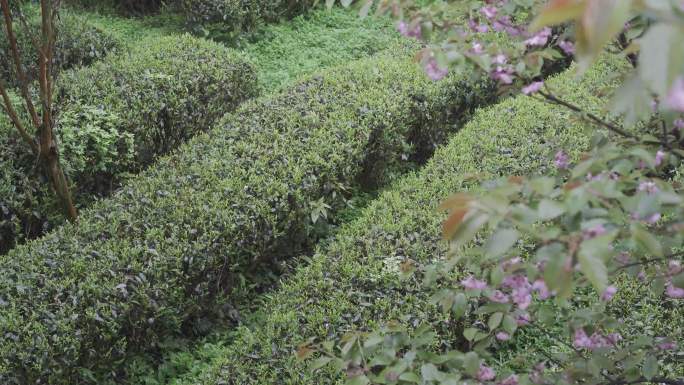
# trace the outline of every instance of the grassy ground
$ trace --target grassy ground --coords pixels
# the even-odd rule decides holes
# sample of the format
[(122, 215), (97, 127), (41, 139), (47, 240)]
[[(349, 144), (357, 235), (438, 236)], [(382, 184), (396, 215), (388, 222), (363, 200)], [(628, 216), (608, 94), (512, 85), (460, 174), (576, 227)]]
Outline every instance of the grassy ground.
[[(263, 92), (275, 91), (307, 74), (371, 55), (400, 44), (402, 39), (394, 29), (393, 23), (389, 18), (373, 16), (361, 19), (355, 11), (337, 8), (331, 10), (319, 9), (283, 24), (265, 25), (256, 31), (241, 37), (230, 45), (248, 55), (257, 67)], [(112, 33), (127, 44), (132, 45), (143, 39), (164, 35), (185, 33), (182, 15), (167, 12), (142, 18), (124, 18), (106, 10), (92, 11), (74, 9), (72, 11), (86, 16), (93, 24)]]

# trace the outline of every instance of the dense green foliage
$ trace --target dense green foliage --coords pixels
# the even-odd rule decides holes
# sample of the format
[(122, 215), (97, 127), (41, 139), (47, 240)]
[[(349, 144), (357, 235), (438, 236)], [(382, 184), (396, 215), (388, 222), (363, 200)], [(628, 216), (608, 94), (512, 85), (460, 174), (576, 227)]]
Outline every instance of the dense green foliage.
[(162, 0), (66, 0), (65, 2), (72, 6), (75, 6), (94, 9), (104, 8), (105, 9), (114, 9), (125, 15), (138, 16), (157, 13), (165, 4), (173, 5), (175, 0), (168, 1)]
[(401, 38), (388, 18), (378, 17), (359, 18), (356, 12), (337, 8), (332, 10), (321, 9), (312, 11), (305, 15), (299, 16), (287, 23), (267, 25), (250, 34), (240, 37), (236, 43), (252, 60), (259, 71), (259, 81), (264, 90), (273, 90), (292, 82), (306, 74), (368, 56), (387, 49), (398, 49), (402, 45), (407, 45), (412, 42)]
[[(88, 65), (104, 57), (108, 54), (122, 49), (121, 42), (111, 34), (100, 28), (93, 25), (85, 18), (71, 12), (62, 11), (57, 23), (57, 34), (56, 53), (53, 66), (58, 71), (84, 65)], [(27, 18), (30, 31), (27, 31), (21, 23), (15, 21), (14, 30), (17, 36), (17, 44), (21, 57), (22, 65), (26, 68), (29, 79), (37, 79), (37, 50), (32, 40), (40, 38), (40, 16), (29, 13)], [(19, 83), (15, 73), (14, 64), (9, 48), (9, 43), (5, 29), (4, 22), (0, 22), (1, 33), (0, 34), (0, 78), (15, 86)]]
[(191, 27), (198, 32), (211, 35), (212, 37), (233, 36), (241, 32), (252, 30), (264, 23), (277, 21), (281, 19), (293, 17), (306, 11), (314, 4), (314, 0), (273, 0), (269, 1), (251, 0), (181, 0), (182, 8)]
[[(245, 326), (227, 336), (226, 347), (204, 346), (197, 355), (218, 357), (201, 375), (179, 380), (175, 384), (259, 384), (268, 383), (311, 384), (342, 383), (342, 379), (331, 370), (313, 374), (306, 369), (307, 363), (297, 363), (294, 353), (297, 345), (314, 337), (320, 341), (356, 328), (369, 329), (393, 319), (414, 325), (434, 320), (439, 309), (429, 304), (429, 294), (421, 290), (421, 282), (400, 280), (400, 265), (407, 260), (423, 263), (444, 256), (447, 244), (441, 241), (440, 224), (444, 216), (435, 209), (442, 200), (455, 191), (475, 188), (472, 178), (473, 174), (499, 175), (550, 172), (553, 168), (553, 154), (560, 148), (568, 149), (575, 158), (588, 146), (590, 136), (581, 123), (572, 120), (568, 111), (522, 95), (476, 113), (472, 120), (441, 149), (421, 172), (402, 179), (370, 205), (359, 219), (340, 231), (332, 244), (322, 249), (282, 282), (282, 287), (262, 298), (261, 309), (247, 320)], [(572, 101), (595, 112), (600, 110), (604, 103), (600, 96), (606, 87), (614, 87), (614, 78), (609, 75), (623, 67), (615, 58), (594, 66), (579, 84), (572, 70), (549, 81), (549, 85)], [(453, 347), (463, 342), (461, 325), (438, 322), (431, 326), (443, 332), (439, 347)], [(675, 313), (667, 313), (653, 326), (663, 328)], [(529, 346), (521, 346), (517, 351), (524, 354)], [(530, 337), (530, 343), (538, 342)], [(509, 361), (502, 357), (503, 364)]]
[(171, 333), (201, 331), (220, 310), (214, 306), (216, 296), (238, 301), (258, 273), (249, 274), (271, 262), (308, 248), (319, 234), (335, 222), (333, 214), (343, 207), (350, 190), (379, 185), (396, 172), (424, 159), (477, 105), (492, 98), (490, 83), (455, 77), (440, 83), (431, 83), (411, 62), (383, 56), (326, 72), (303, 81), (277, 95), (251, 102), (223, 119), (212, 131), (195, 139), (136, 178), (114, 196), (83, 212), (77, 226), (67, 225), (37, 241), (18, 247), (0, 259), (4, 308), (0, 318), (2, 329), (16, 332), (0, 337), (0, 377), (5, 383), (32, 382), (40, 378), (55, 383), (70, 383), (74, 378), (104, 369), (133, 349), (148, 349)]
[[(82, 204), (92, 200), (93, 195), (105, 195), (119, 185), (125, 173), (138, 172), (160, 155), (167, 153), (198, 132), (206, 131), (219, 118), (256, 93), (256, 76), (254, 68), (243, 56), (218, 44), (184, 36), (144, 40), (130, 52), (110, 57), (89, 67), (65, 72), (60, 79), (59, 111), (56, 130), (60, 146), (60, 153), (65, 171), (76, 187), (77, 201)], [(0, 192), (0, 203), (6, 213), (1, 223), (0, 251), (23, 239), (42, 233), (46, 226), (61, 222), (52, 195), (42, 190), (38, 169), (27, 145), (23, 144), (9, 123), (0, 121), (3, 134), (0, 138), (0, 146), (3, 150), (3, 159), (0, 165), (8, 182)]]

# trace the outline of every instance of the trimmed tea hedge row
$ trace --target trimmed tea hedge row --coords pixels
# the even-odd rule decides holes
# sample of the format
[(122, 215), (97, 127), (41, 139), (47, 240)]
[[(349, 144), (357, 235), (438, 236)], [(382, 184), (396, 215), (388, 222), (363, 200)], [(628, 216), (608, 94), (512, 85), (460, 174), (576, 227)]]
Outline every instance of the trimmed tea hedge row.
[[(185, 35), (144, 40), (133, 51), (110, 57), (89, 67), (63, 73), (60, 79), (57, 126), (56, 133), (61, 144), (60, 151), (65, 171), (76, 187), (77, 203), (88, 202), (95, 195), (107, 194), (120, 183), (123, 173), (138, 172), (160, 155), (167, 153), (198, 132), (206, 131), (224, 114), (235, 109), (239, 103), (257, 94), (256, 74), (253, 67), (242, 55), (215, 43)], [(51, 194), (41, 190), (36, 163), (27, 146), (23, 146), (14, 129), (5, 121), (0, 130), (9, 134), (0, 136), (0, 147), (3, 151), (0, 161), (0, 169), (15, 180), (0, 190), (0, 208), (4, 213), (0, 218), (0, 251), (25, 238), (41, 234), (46, 224), (61, 222), (59, 212)]]
[[(64, 70), (75, 67), (88, 65), (100, 59), (113, 52), (119, 51), (123, 48), (121, 42), (111, 34), (95, 26), (86, 19), (66, 10), (61, 10), (57, 25), (57, 40), (53, 67), (58, 70)], [(30, 32), (17, 22), (14, 27), (23, 65), (28, 71), (29, 79), (37, 79), (37, 51), (33, 44), (32, 37), (38, 38), (40, 34), (40, 19), (38, 15), (32, 15), (28, 18), (29, 22)], [(9, 50), (9, 42), (6, 34), (4, 22), (0, 22), (0, 77), (13, 86), (18, 86), (18, 80), (15, 73), (13, 60)]]
[(74, 6), (97, 9), (98, 7), (113, 8), (124, 14), (137, 16), (151, 14), (158, 12), (165, 4), (173, 5), (177, 0), (171, 0), (167, 1), (163, 0), (68, 0), (64, 2)]
[(314, 6), (315, 0), (271, 0), (267, 1), (259, 0), (180, 0), (182, 8), (190, 25), (202, 28), (208, 28), (212, 24), (221, 24), (221, 29), (237, 32), (248, 31), (265, 22), (273, 22), (285, 18), (289, 18), (305, 12)]
[[(440, 223), (444, 216), (435, 209), (451, 193), (475, 188), (468, 174), (516, 175), (552, 171), (554, 153), (561, 147), (575, 156), (588, 146), (589, 136), (583, 130), (584, 125), (576, 123), (565, 109), (548, 105), (528, 97), (521, 96), (477, 112), (471, 121), (442, 148), (419, 174), (402, 179), (367, 208), (359, 219), (339, 232), (335, 241), (323, 249), (285, 280), (277, 291), (266, 295), (259, 306), (262, 310), (247, 320), (249, 327), (242, 327), (230, 335), (222, 354), (199, 377), (183, 378), (171, 383), (176, 385), (313, 384), (340, 384), (344, 382), (337, 373), (325, 370), (312, 375), (306, 364), (298, 363), (294, 355), (297, 345), (313, 337), (320, 341), (338, 336), (351, 328), (371, 328), (409, 313), (404, 322), (418, 324), (431, 319), (436, 314), (419, 282), (399, 280), (399, 264), (407, 258), (420, 262), (426, 262), (444, 255), (446, 246), (440, 239)], [(602, 88), (614, 85), (609, 74), (619, 71), (622, 65), (614, 57), (591, 69), (579, 83), (571, 71), (554, 78), (547, 83), (566, 99), (597, 112), (605, 101), (596, 96)]]
[[(331, 215), (345, 206), (345, 196), (353, 189), (380, 184), (392, 173), (428, 156), (436, 145), (469, 116), (470, 111), (493, 96), (492, 84), (454, 76), (440, 83), (431, 82), (412, 61), (378, 57), (319, 74), (276, 95), (252, 101), (226, 117), (208, 133), (195, 138), (172, 156), (164, 158), (110, 198), (83, 212), (78, 225), (65, 225), (43, 238), (14, 249), (0, 259), (0, 329), (6, 332), (0, 336), (0, 383), (31, 383), (72, 384), (117, 362), (130, 350), (151, 348), (170, 334), (196, 330), (217, 314), (216, 297), (240, 300), (266, 263), (307, 249), (322, 229), (332, 222)], [(110, 369), (105, 376), (117, 376)]]

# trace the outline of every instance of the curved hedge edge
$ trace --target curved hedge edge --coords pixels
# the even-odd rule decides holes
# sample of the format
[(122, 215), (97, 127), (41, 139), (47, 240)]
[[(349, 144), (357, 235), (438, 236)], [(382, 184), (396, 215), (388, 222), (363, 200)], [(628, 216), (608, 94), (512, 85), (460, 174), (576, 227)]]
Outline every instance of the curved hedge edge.
[[(440, 201), (455, 191), (474, 188), (466, 175), (473, 173), (490, 173), (496, 175), (551, 172), (553, 154), (562, 147), (576, 156), (588, 145), (589, 139), (581, 124), (574, 123), (565, 109), (548, 105), (527, 97), (520, 96), (476, 113), (473, 119), (440, 150), (420, 173), (404, 178), (367, 208), (362, 217), (338, 233), (337, 240), (312, 258), (310, 264), (299, 268), (282, 282), (282, 287), (262, 299), (261, 311), (252, 316), (254, 323), (240, 328), (229, 336), (230, 342), (202, 374), (178, 379), (169, 383), (177, 385), (258, 384), (273, 383), (306, 384), (342, 383), (338, 374), (328, 371), (319, 372), (314, 376), (293, 356), (297, 345), (310, 338), (327, 339), (353, 328), (372, 328), (384, 322), (410, 314), (406, 322), (423, 322), (435, 314), (419, 284), (398, 280), (398, 265), (406, 257), (419, 261), (428, 261), (446, 252), (439, 231), (442, 215), (434, 211)], [(595, 95), (603, 88), (616, 86), (604, 75), (623, 68), (618, 58), (611, 57), (594, 66), (578, 84), (573, 72), (569, 71), (546, 82), (568, 100), (595, 111), (600, 110), (605, 101)]]
[(493, 98), (490, 81), (473, 81), (456, 76), (434, 84), (410, 60), (370, 59), (321, 73), (279, 94), (248, 102), (235, 113), (229, 114), (207, 134), (199, 135), (134, 179), (122, 191), (82, 212), (78, 225), (66, 225), (38, 240), (25, 244), (0, 257), (0, 291), (7, 306), (0, 307), (0, 329), (13, 331), (0, 336), (0, 383), (40, 381), (66, 385), (96, 374), (117, 379), (116, 363), (130, 351), (155, 348), (162, 339), (179, 332), (200, 333), (224, 310), (215, 306), (218, 302), (246, 300), (257, 277), (255, 263), (295, 255), (334, 225), (334, 214), (346, 206), (345, 197), (352, 190), (385, 181), (395, 172), (410, 169), (410, 159), (426, 154), (478, 106)]

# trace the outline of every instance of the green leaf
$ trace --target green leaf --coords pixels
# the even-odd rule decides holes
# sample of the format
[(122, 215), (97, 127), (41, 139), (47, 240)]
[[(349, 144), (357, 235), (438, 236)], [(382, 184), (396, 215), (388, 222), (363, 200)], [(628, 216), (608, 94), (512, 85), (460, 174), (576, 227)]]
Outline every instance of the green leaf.
[(463, 367), (467, 374), (473, 377), (478, 373), (480, 366), (480, 359), (476, 352), (469, 352), (465, 354), (463, 361)]
[(582, 14), (586, 5), (584, 1), (572, 0), (551, 0), (539, 13), (539, 14), (530, 25), (530, 30), (534, 32), (546, 26), (550, 26), (560, 24), (575, 19), (579, 18)]
[(554, 189), (556, 183), (554, 178), (548, 177), (537, 177), (530, 181), (530, 187), (537, 193), (541, 195), (546, 196), (550, 194)]
[(631, 127), (638, 122), (651, 116), (652, 112), (650, 104), (652, 97), (640, 77), (634, 76), (624, 82), (619, 90), (614, 93), (610, 108), (612, 116), (623, 115), (625, 126)]
[(517, 329), (517, 323), (515, 319), (511, 316), (510, 315), (506, 315), (503, 319), (502, 324), (503, 329), (507, 332), (512, 335)]
[(421, 366), (421, 375), (424, 381), (439, 381), (442, 377), (442, 373), (439, 371), (435, 365), (429, 363)]
[(662, 246), (658, 240), (649, 232), (641, 225), (637, 224), (633, 224), (631, 230), (632, 234), (632, 238), (636, 245), (642, 249), (646, 252), (656, 257), (663, 257), (663, 251)]
[(578, 254), (578, 258), (581, 271), (599, 292), (603, 292), (607, 285), (608, 281), (607, 269), (604, 260), (612, 254), (611, 243), (614, 238), (614, 233), (592, 238), (581, 243)]
[(331, 360), (331, 358), (326, 356), (323, 356), (313, 361), (309, 368), (310, 371), (315, 371), (327, 365)]
[(643, 367), (643, 375), (648, 381), (656, 375), (657, 375), (659, 366), (658, 359), (656, 355), (651, 354), (647, 356), (644, 362)]
[(648, 29), (646, 33), (640, 40), (641, 51), (639, 57), (639, 75), (645, 82), (647, 87), (662, 97), (667, 94), (672, 83), (679, 74), (680, 69), (684, 66), (684, 48), (681, 40), (682, 30), (674, 24), (666, 23), (657, 23)]
[(503, 314), (504, 313), (498, 312), (491, 315), (488, 321), (488, 326), (490, 330), (494, 330), (495, 329), (501, 324), (503, 318)]
[(565, 208), (560, 204), (552, 200), (544, 199), (539, 203), (538, 210), (538, 214), (541, 220), (548, 220), (553, 219), (561, 215), (565, 212)]
[(684, 272), (681, 273), (673, 277), (672, 278), (672, 285), (678, 288), (684, 288)]
[(519, 233), (513, 229), (499, 229), (490, 237), (486, 247), (486, 252), (488, 257), (493, 258), (499, 257), (503, 255), (515, 244), (519, 237)]
[(463, 333), (464, 337), (469, 341), (473, 341), (475, 337), (479, 330), (476, 328), (466, 328)]
[(416, 374), (412, 372), (405, 372), (399, 376), (399, 380), (407, 382), (416, 383), (420, 383), (421, 381), (420, 377)]
[(466, 311), (467, 301), (466, 296), (462, 293), (458, 293), (455, 297), (453, 306), (454, 316), (457, 320), (464, 316)]
[(467, 214), (464, 219), (453, 234), (453, 239), (456, 246), (463, 245), (470, 241), (485, 223), (489, 220), (489, 216), (487, 214), (477, 211), (472, 211)]

